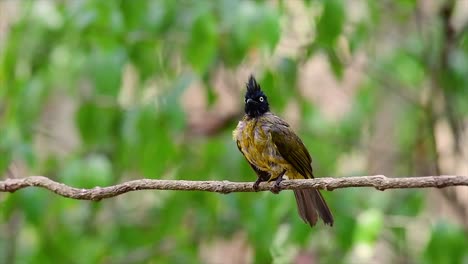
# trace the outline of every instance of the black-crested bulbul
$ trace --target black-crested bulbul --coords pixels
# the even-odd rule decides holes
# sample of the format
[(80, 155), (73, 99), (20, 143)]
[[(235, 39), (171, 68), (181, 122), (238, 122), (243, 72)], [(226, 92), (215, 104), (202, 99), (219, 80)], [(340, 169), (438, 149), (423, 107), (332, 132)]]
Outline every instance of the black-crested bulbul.
[[(279, 185), (285, 175), (290, 179), (303, 179), (314, 178), (311, 163), (311, 157), (309, 153), (301, 140), (293, 131), (288, 124), (279, 117), (270, 112), (267, 96), (263, 92), (254, 77), (251, 75), (246, 85), (247, 89), (245, 96), (245, 115), (233, 132), (233, 137), (236, 142), (239, 149), (245, 157), (250, 165), (257, 174), (258, 178), (252, 187), (258, 189), (259, 184), (264, 181), (269, 182), (276, 179), (275, 189), (279, 189)], [(319, 216), (325, 224), (333, 225), (333, 217), (324, 199), (318, 190), (313, 189), (294, 190), (294, 192), (300, 217), (311, 226), (315, 225)]]

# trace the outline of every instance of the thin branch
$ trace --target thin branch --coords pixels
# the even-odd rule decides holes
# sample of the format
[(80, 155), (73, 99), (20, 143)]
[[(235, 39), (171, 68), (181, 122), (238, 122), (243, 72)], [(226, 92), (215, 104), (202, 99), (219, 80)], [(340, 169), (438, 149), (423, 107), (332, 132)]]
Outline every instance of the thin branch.
[[(45, 188), (61, 196), (74, 199), (87, 200), (99, 200), (117, 196), (124, 193), (139, 190), (167, 190), (216, 192), (225, 194), (233, 192), (254, 192), (252, 187), (253, 183), (249, 182), (211, 181), (164, 180), (140, 179), (106, 187), (97, 187), (90, 189), (83, 189), (71, 187), (42, 176), (32, 176), (20, 179), (7, 179), (0, 182), (0, 192), (14, 192), (21, 189), (33, 186)], [(402, 178), (389, 178), (382, 175), (368, 176), (333, 178), (323, 178), (303, 180), (284, 180), (281, 184), (281, 190), (317, 188), (316, 189), (332, 190), (341, 188), (356, 187), (373, 187), (379, 190), (392, 189), (423, 188), (431, 188), (429, 187), (441, 188), (451, 186), (468, 186), (468, 176), (433, 176)], [(272, 190), (273, 184), (263, 183), (259, 187), (259, 191)]]

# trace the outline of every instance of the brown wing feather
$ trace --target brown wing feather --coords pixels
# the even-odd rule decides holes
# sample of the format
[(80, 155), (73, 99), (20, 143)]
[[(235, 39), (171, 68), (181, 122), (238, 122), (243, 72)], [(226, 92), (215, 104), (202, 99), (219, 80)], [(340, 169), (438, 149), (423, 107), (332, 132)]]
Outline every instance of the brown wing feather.
[(310, 155), (305, 146), (299, 137), (287, 126), (280, 125), (275, 127), (271, 132), (273, 142), (276, 146), (279, 152), (285, 160), (289, 162), (294, 168), (298, 172), (305, 178), (313, 178), (312, 166), (311, 165), (312, 160)]

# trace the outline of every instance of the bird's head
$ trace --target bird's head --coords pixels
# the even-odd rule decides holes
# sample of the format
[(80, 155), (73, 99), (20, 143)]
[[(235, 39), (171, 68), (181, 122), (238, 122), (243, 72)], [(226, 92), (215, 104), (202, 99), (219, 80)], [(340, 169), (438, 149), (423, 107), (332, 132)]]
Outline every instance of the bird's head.
[(247, 90), (245, 96), (245, 113), (250, 117), (256, 117), (260, 116), (269, 111), (269, 104), (266, 96), (262, 91), (260, 86), (252, 75), (251, 76), (246, 84)]

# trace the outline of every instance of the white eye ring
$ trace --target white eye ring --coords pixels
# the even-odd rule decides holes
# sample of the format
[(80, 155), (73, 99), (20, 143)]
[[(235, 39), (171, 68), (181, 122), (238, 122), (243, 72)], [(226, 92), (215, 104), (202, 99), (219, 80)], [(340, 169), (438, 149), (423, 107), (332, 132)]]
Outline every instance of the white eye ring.
[(261, 96), (259, 99), (260, 102), (263, 102), (264, 100), (263, 96), (262, 98)]

